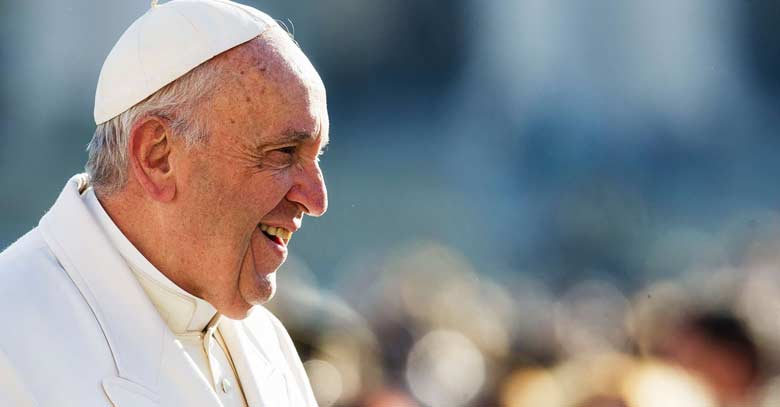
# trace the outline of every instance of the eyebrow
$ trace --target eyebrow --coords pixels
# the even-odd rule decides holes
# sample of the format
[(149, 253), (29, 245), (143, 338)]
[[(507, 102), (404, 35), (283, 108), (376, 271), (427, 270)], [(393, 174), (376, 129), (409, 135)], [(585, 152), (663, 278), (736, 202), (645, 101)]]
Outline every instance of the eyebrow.
[[(298, 143), (309, 140), (313, 140), (316, 138), (314, 134), (293, 130), (288, 130), (283, 133), (282, 138), (275, 144)], [(319, 151), (323, 151), (329, 142), (329, 138), (325, 137)]]

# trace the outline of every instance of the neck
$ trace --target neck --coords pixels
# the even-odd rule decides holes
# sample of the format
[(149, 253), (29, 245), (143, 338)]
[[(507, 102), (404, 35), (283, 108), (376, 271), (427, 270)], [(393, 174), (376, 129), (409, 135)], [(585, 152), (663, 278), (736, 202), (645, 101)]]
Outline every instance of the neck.
[(153, 203), (134, 193), (129, 186), (122, 190), (107, 196), (95, 192), (99, 202), (113, 222), (123, 234), (144, 257), (172, 282), (185, 291), (197, 297), (202, 298), (198, 289), (191, 284), (190, 279), (182, 270), (187, 270), (187, 266), (176, 260), (184, 256), (176, 256), (177, 249), (170, 245), (171, 239), (165, 238), (172, 235), (165, 222), (159, 208)]

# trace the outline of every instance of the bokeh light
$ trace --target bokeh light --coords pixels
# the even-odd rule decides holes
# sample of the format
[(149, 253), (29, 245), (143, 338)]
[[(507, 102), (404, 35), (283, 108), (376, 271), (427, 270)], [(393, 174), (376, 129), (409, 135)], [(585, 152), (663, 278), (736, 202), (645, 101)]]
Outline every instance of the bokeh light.
[[(307, 219), (292, 241), (288, 262), (277, 272), (278, 292), (267, 306), (285, 323), (304, 362), (320, 405), (353, 407), (484, 406), (571, 407), (778, 406), (780, 402), (780, 201), (777, 187), (780, 116), (780, 8), (775, 2), (718, 0), (683, 1), (567, 2), (548, 0), (466, 0), (405, 2), (245, 0), (285, 22), (320, 73), (327, 88), (331, 127), (330, 146), (320, 161), (329, 191), (329, 212), (321, 218)], [(94, 129), (90, 113), (101, 62), (126, 26), (148, 8), (149, 1), (28, 0), (0, 3), (0, 175), (0, 249), (36, 225), (69, 176), (84, 169), (85, 147)], [(759, 362), (753, 382), (730, 392), (702, 373), (701, 358), (720, 366), (726, 380), (737, 382), (738, 367), (751, 359), (754, 344)], [(713, 314), (730, 323), (691, 333), (690, 326)]]
[(333, 405), (341, 396), (343, 388), (343, 384), (340, 371), (331, 364), (321, 360), (313, 359), (305, 362), (304, 367), (311, 384), (314, 391), (315, 397), (319, 406), (326, 407)]
[(410, 387), (415, 396), (425, 404), (439, 406), (457, 406), (468, 405), (481, 389), (485, 378), (485, 366), (483, 357), (478, 348), (466, 337), (456, 332), (440, 330), (428, 333), (416, 343), (409, 354), (406, 376)]

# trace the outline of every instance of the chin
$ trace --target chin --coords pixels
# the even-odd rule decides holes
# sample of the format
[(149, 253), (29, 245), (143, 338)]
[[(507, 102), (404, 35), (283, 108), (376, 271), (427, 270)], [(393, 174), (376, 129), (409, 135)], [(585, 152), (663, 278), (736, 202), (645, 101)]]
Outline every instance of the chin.
[(240, 293), (241, 297), (240, 304), (234, 306), (229, 309), (217, 310), (228, 318), (236, 320), (242, 320), (249, 316), (253, 308), (258, 305), (261, 305), (269, 301), (275, 293), (275, 284), (273, 285), (266, 285), (255, 287), (248, 293), (244, 292)]
[(244, 288), (242, 295), (246, 302), (252, 306), (266, 303), (273, 297), (276, 291), (276, 272), (272, 272), (268, 274), (256, 274), (260, 278), (252, 283), (255, 283), (243, 288)]
[[(246, 254), (238, 276), (238, 285), (229, 295), (232, 299), (227, 309), (218, 310), (225, 316), (232, 319), (243, 319), (247, 317), (254, 306), (266, 303), (274, 296), (276, 289), (276, 271), (282, 262), (270, 261), (269, 256), (254, 246)], [(263, 259), (266, 261), (254, 261), (257, 259)]]

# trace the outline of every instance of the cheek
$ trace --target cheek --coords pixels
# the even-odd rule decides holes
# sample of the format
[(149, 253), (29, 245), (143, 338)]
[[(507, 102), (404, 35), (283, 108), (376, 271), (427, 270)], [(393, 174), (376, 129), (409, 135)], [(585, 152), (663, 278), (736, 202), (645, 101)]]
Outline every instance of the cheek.
[(254, 208), (258, 210), (264, 214), (269, 212), (279, 204), (283, 199), (292, 186), (292, 177), (289, 172), (285, 171), (259, 181), (255, 182), (252, 187), (248, 187), (244, 196), (254, 203)]
[(245, 234), (247, 227), (253, 227), (267, 214), (274, 210), (279, 204), (292, 186), (293, 175), (289, 168), (274, 172), (246, 173), (239, 174), (223, 173), (192, 180), (192, 187), (180, 197), (188, 202), (199, 202), (197, 210), (203, 226), (212, 230), (239, 229)]
[(246, 181), (224, 186), (219, 192), (212, 208), (212, 214), (221, 218), (227, 224), (238, 224), (257, 223), (263, 214), (271, 210), (276, 204), (272, 201), (276, 198), (274, 193), (275, 189), (272, 182), (254, 182), (254, 180), (246, 180)]

